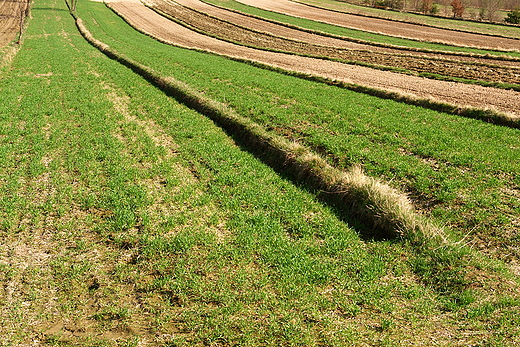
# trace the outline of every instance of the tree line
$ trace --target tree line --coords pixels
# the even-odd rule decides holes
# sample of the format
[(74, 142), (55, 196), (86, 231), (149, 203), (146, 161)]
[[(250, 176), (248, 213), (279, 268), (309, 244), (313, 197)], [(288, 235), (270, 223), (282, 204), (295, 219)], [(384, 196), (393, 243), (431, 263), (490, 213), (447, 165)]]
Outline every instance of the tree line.
[(392, 9), (403, 11), (419, 12), (426, 14), (467, 19), (496, 22), (504, 21), (509, 23), (520, 24), (520, 0), (339, 0), (344, 2), (360, 3), (374, 7)]

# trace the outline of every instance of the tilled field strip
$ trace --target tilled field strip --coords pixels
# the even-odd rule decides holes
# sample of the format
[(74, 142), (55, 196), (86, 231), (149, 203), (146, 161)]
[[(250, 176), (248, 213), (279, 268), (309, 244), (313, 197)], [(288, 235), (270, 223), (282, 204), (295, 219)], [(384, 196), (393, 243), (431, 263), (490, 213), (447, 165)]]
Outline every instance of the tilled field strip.
[[(349, 41), (349, 38), (342, 39), (324, 35), (315, 34), (302, 30), (295, 29), (285, 25), (281, 25), (245, 14), (240, 13), (216, 6), (214, 6), (199, 0), (177, 0), (174, 2), (179, 4), (214, 17), (243, 27), (281, 37), (324, 46), (360, 50), (367, 50), (379, 52), (424, 56), (434, 58), (444, 58), (455, 59), (462, 61), (485, 63), (512, 66), (520, 66), (520, 61), (516, 60), (509, 61), (502, 59), (495, 59), (492, 57), (473, 57), (463, 53), (447, 52), (431, 53), (420, 51), (405, 47), (391, 48), (368, 43), (366, 44)], [(166, 0), (164, 2), (173, 3), (171, 0)]]
[(257, 62), (290, 71), (307, 74), (359, 85), (411, 95), (421, 98), (426, 98), (457, 105), (481, 108), (490, 108), (520, 117), (520, 93), (509, 90), (503, 90), (443, 81), (431, 80), (413, 76), (409, 76), (357, 66), (344, 64), (336, 62), (264, 51), (236, 45), (199, 34), (167, 19), (159, 15), (139, 2), (131, 0), (120, 2), (110, 2), (109, 5), (129, 23), (140, 30), (161, 41), (186, 48), (202, 50), (235, 58)]
[[(218, 38), (256, 48), (290, 52), (318, 57), (325, 57), (409, 70), (421, 73), (430, 73), (461, 78), (516, 84), (520, 84), (520, 61), (502, 61), (463, 56), (446, 56), (439, 54), (430, 54), (414, 52), (416, 55), (404, 54), (411, 52), (394, 49), (387, 49), (392, 52), (380, 52), (381, 48), (372, 46), (357, 44), (342, 40), (311, 34), (224, 10), (201, 2), (197, 0), (178, 0), (174, 2), (167, 0), (155, 0), (147, 2), (152, 8), (157, 9), (182, 22), (206, 34), (210, 34)], [(269, 32), (262, 31), (262, 21), (270, 28)], [(217, 12), (219, 18), (213, 15), (213, 9)], [(371, 50), (371, 48), (378, 48), (378, 52)], [(354, 44), (358, 46), (352, 50)]]
[(350, 28), (393, 36), (439, 43), (446, 43), (455, 45), (489, 49), (506, 50), (520, 50), (520, 40), (482, 35), (424, 26), (408, 23), (397, 22), (388, 20), (341, 13), (309, 6), (287, 0), (236, 0), (237, 2), (270, 11), (313, 20), (340, 26)]
[(12, 1), (0, 0), (0, 47), (7, 45), (9, 43), (15, 39), (20, 30), (21, 14), (25, 9), (27, 3), (22, 1)]
[(376, 8), (353, 4), (342, 1), (334, 1), (324, 2), (321, 0), (292, 0), (292, 1), (319, 8), (362, 16), (391, 20), (397, 22), (403, 22), (410, 23), (432, 27), (487, 35), (520, 39), (520, 31), (512, 25), (497, 25), (493, 23), (481, 22), (476, 23), (472, 21), (460, 20), (452, 20), (451, 16), (443, 16), (437, 17), (425, 16), (422, 14), (410, 12), (400, 12), (389, 10), (384, 10)]

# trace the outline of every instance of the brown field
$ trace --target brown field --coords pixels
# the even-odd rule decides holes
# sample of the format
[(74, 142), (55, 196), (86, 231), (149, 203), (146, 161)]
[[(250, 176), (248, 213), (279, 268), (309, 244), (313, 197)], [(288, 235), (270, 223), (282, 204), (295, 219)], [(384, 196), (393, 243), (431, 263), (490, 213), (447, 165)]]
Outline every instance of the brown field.
[(133, 26), (157, 39), (170, 44), (186, 48), (202, 50), (239, 59), (257, 62), (286, 70), (369, 87), (427, 99), (468, 107), (473, 107), (498, 110), (516, 117), (520, 116), (520, 93), (510, 90), (502, 90), (493, 88), (429, 79), (386, 71), (377, 70), (361, 66), (351, 65), (333, 61), (266, 51), (243, 46), (224, 41), (195, 32), (160, 15), (145, 6), (141, 2), (132, 0), (110, 2), (109, 6)]
[(520, 60), (500, 60), (489, 57), (474, 57), (457, 54), (444, 54), (419, 52), (406, 49), (387, 48), (364, 44), (360, 44), (340, 39), (313, 34), (272, 23), (218, 8), (196, 0), (179, 0), (174, 3), (162, 0), (155, 0), (152, 7), (177, 19), (203, 32), (225, 40), (259, 48), (280, 51), (284, 51), (319, 57), (326, 57), (403, 69), (421, 73), (431, 73), (468, 79), (516, 84), (520, 83)]
[(310, 19), (345, 27), (371, 32), (405, 38), (463, 46), (495, 49), (514, 50), (518, 51), (520, 48), (520, 40), (509, 38), (503, 38), (477, 34), (461, 32), (431, 27), (410, 23), (396, 22), (388, 20), (336, 12), (318, 8), (286, 0), (237, 0), (238, 2), (267, 10), (286, 14), (297, 17)]
[(2, 47), (13, 41), (17, 36), (20, 32), (23, 20), (26, 14), (26, 10), (28, 6), (28, 2), (24, 1), (12, 0), (0, 0), (0, 47)]

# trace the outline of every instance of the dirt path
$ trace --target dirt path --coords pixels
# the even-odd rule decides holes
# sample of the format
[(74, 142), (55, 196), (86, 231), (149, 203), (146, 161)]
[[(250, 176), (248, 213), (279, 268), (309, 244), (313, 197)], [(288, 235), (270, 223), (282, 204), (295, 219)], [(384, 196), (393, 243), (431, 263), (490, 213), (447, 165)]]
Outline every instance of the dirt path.
[(164, 42), (187, 48), (204, 50), (227, 56), (258, 62), (291, 71), (308, 74), (360, 85), (414, 95), (421, 98), (429, 98), (454, 104), (483, 108), (491, 108), (504, 112), (520, 116), (520, 93), (511, 91), (433, 80), (411, 76), (406, 76), (395, 73), (375, 70), (363, 67), (344, 64), (336, 62), (263, 51), (236, 45), (196, 33), (159, 15), (136, 0), (128, 0), (108, 3), (111, 7), (133, 26)]
[(463, 46), (475, 47), (493, 49), (520, 50), (520, 40), (501, 38), (489, 36), (436, 28), (375, 18), (366, 17), (344, 13), (340, 13), (332, 11), (309, 6), (287, 0), (235, 0), (241, 3), (266, 10), (318, 21), (331, 24), (365, 31), (406, 38), (423, 40), (433, 42), (453, 44)]
[[(503, 67), (503, 61), (497, 60), (480, 59), (471, 57), (444, 56), (440, 54), (419, 54), (411, 55), (409, 51), (401, 50), (375, 51), (370, 48), (379, 48), (374, 46), (355, 44), (343, 40), (320, 36), (289, 28), (217, 8), (203, 3), (197, 0), (178, 0), (174, 2), (167, 0), (150, 0), (146, 4), (204, 33), (213, 35), (224, 40), (256, 48), (288, 52), (310, 56), (331, 58), (409, 70), (419, 73), (430, 73), (468, 79), (516, 84), (520, 84), (520, 62), (507, 61), (508, 65)], [(261, 21), (270, 28), (269, 32), (263, 31)], [(213, 10), (228, 20), (221, 19), (214, 16)], [(225, 12), (233, 14), (228, 16)], [(256, 20), (256, 24), (250, 24)]]

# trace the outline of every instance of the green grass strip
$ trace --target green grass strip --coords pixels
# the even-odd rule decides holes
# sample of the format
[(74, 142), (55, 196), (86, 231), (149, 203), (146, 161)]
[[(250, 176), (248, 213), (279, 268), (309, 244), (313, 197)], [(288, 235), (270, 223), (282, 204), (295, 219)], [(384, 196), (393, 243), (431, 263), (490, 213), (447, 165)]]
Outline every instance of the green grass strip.
[[(520, 129), (520, 119), (498, 111), (492, 110), (486, 110), (473, 107), (469, 107), (459, 106), (443, 102), (401, 94), (396, 92), (334, 80), (323, 77), (293, 71), (289, 71), (262, 63), (236, 58), (229, 58), (241, 62), (257, 67), (304, 79), (311, 81), (323, 83), (381, 98), (388, 99), (407, 104), (425, 108), (440, 112), (447, 113), (480, 120), (494, 124), (513, 128)], [(441, 79), (439, 75), (438, 79)]]

